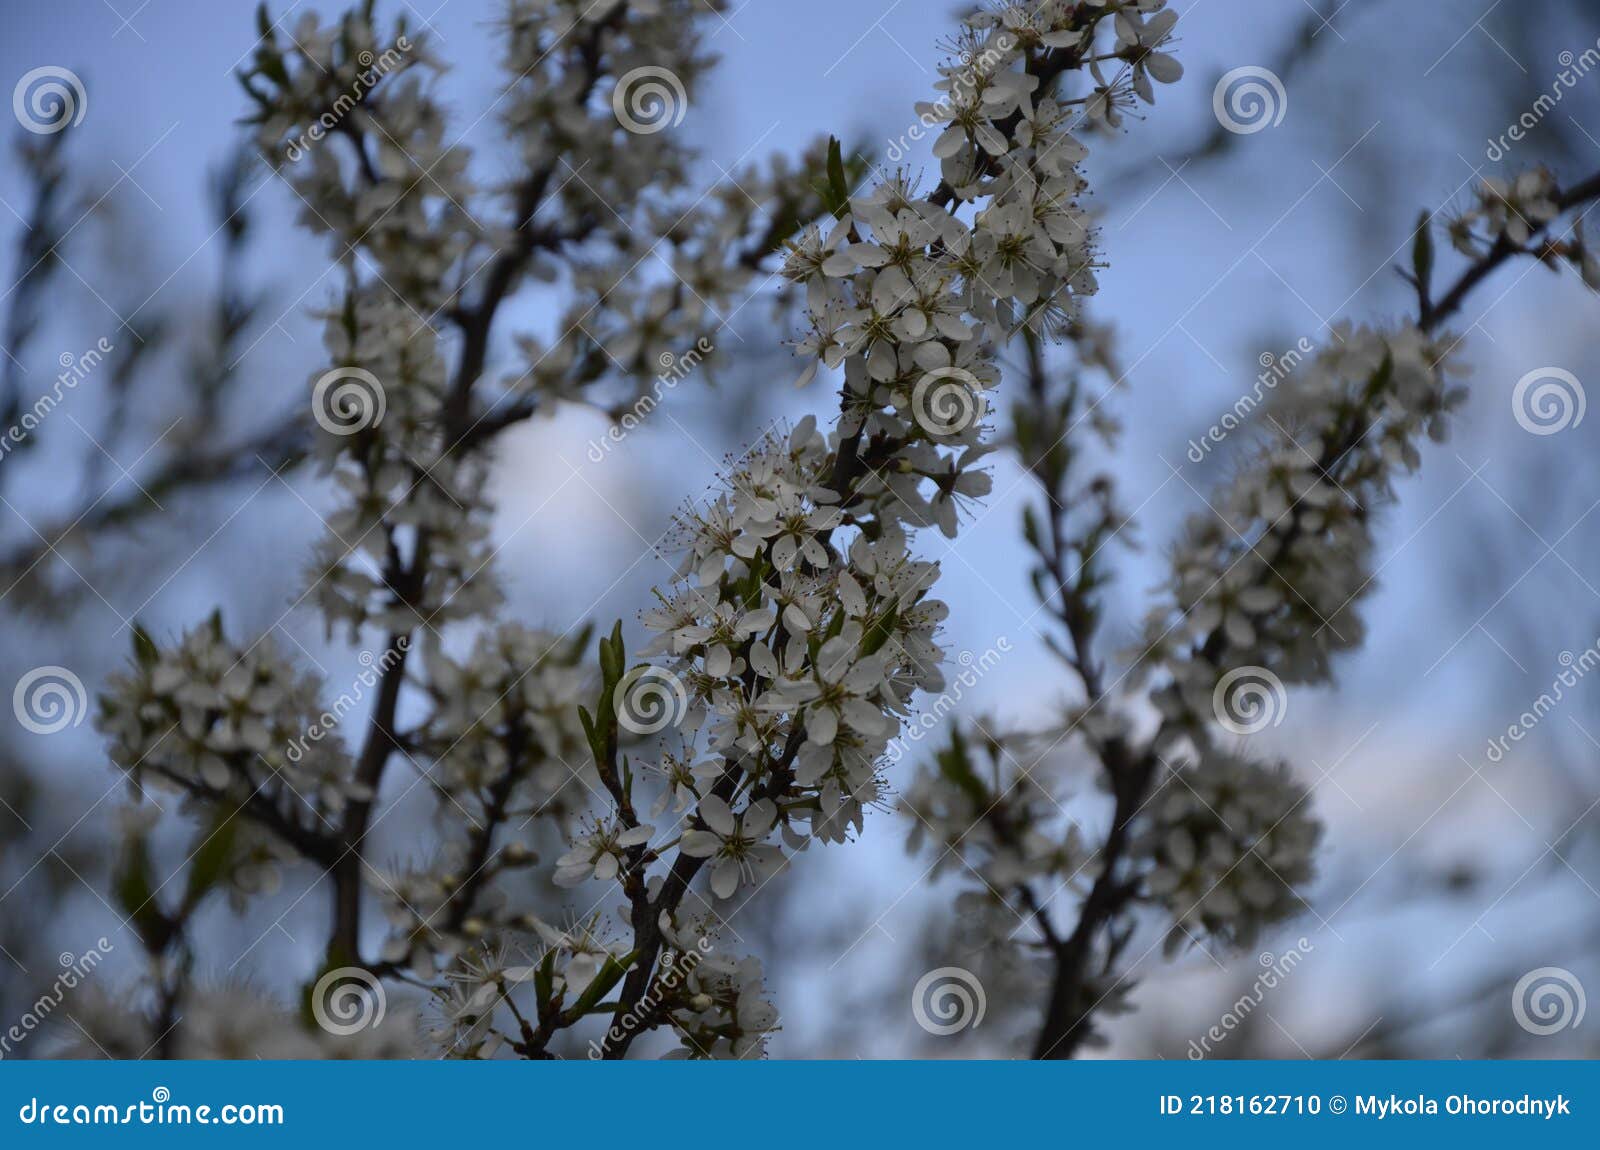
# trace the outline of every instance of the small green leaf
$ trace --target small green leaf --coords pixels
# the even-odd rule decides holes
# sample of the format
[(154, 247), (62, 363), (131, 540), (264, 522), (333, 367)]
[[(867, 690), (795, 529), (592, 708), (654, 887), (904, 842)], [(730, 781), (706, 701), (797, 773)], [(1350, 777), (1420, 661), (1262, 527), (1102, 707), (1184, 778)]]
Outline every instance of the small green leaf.
[(237, 835), (237, 818), (230, 810), (205, 832), (205, 836), (192, 853), (183, 906), (191, 910), (225, 876)]
[(256, 66), (254, 71), (272, 81), (282, 89), (289, 89), (292, 85), (290, 76), (282, 56), (270, 37), (256, 49)]
[(614, 958), (608, 957), (600, 970), (586, 987), (575, 1004), (568, 1013), (577, 1016), (589, 1013), (624, 976), (636, 958), (636, 952), (630, 952), (620, 961)]
[(828, 149), (827, 166), (829, 199), (826, 205), (835, 217), (841, 219), (847, 214), (849, 206), (849, 188), (840, 140), (830, 135)]
[(1053, 600), (1054, 596), (1049, 585), (1049, 573), (1042, 567), (1035, 567), (1030, 570), (1030, 581), (1036, 598), (1043, 604), (1050, 604)]
[(151, 905), (154, 891), (151, 882), (149, 856), (142, 837), (130, 841), (123, 862), (113, 880), (113, 895), (127, 917), (137, 918)]
[(593, 636), (594, 628), (592, 622), (585, 622), (573, 638), (564, 655), (565, 662), (570, 665), (576, 665), (581, 662)]
[(578, 710), (587, 741), (597, 763), (603, 765), (606, 760), (606, 732), (595, 721), (586, 707), (580, 705)]
[(612, 687), (622, 678), (625, 659), (625, 648), (620, 619), (608, 638), (601, 640), (599, 647), (599, 656), (604, 684)]
[(112, 878), (112, 895), (128, 921), (133, 923), (146, 949), (154, 955), (164, 952), (173, 935), (173, 926), (159, 905), (146, 841), (142, 835), (129, 840), (120, 865)]
[(1387, 389), (1392, 379), (1394, 366), (1392, 353), (1386, 351), (1383, 360), (1368, 382), (1366, 392), (1368, 399), (1374, 398)]
[(958, 727), (953, 730), (950, 747), (937, 753), (938, 773), (966, 794), (978, 810), (987, 809), (992, 802), (992, 797), (982, 781), (976, 775), (970, 759), (965, 738)]
[(586, 1009), (583, 1013), (587, 1015), (615, 1013), (624, 1004), (619, 1000), (615, 1000), (608, 1002), (598, 1003)]
[(554, 1001), (554, 964), (557, 952), (553, 949), (548, 951), (536, 970), (534, 979), (535, 993), (541, 1009), (541, 1016), (547, 1003), (552, 1008), (557, 1005)]
[(1036, 550), (1041, 550), (1040, 542), (1041, 536), (1036, 511), (1032, 505), (1025, 505), (1023, 513), (1023, 525), (1025, 541)]
[(131, 628), (133, 651), (136, 662), (140, 665), (148, 667), (159, 661), (160, 654), (159, 647), (143, 626), (136, 621)]
[(1424, 212), (1419, 219), (1415, 235), (1413, 249), (1413, 269), (1419, 289), (1426, 292), (1430, 284), (1434, 266), (1434, 251), (1429, 214)]
[(876, 620), (863, 637), (862, 650), (863, 655), (872, 655), (882, 648), (892, 635), (899, 619), (899, 609), (895, 606)]

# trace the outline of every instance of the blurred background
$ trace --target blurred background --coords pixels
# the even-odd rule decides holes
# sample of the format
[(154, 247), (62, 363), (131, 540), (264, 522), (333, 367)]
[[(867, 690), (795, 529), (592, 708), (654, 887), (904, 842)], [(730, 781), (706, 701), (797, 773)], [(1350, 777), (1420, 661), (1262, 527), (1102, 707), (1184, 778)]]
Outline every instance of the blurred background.
[[(1600, 492), (1593, 421), (1532, 435), (1513, 417), (1512, 388), (1536, 368), (1600, 379), (1597, 302), (1577, 278), (1523, 261), (1476, 292), (1456, 326), (1473, 369), (1470, 404), (1383, 520), (1379, 588), (1367, 603), (1369, 642), (1339, 664), (1337, 689), (1292, 692), (1284, 721), (1251, 744), (1292, 760), (1329, 832), (1307, 912), (1245, 955), (1151, 952), (1133, 972), (1132, 1011), (1109, 1023), (1112, 1056), (1183, 1058), (1280, 954), (1304, 956), (1211, 1057), (1582, 1056), (1600, 1051), (1600, 1019), (1544, 1037), (1517, 1025), (1511, 987), (1532, 969), (1560, 966), (1600, 993), (1600, 673), (1581, 680), (1503, 755), (1489, 749), (1600, 636)], [(0, 456), (0, 688), (44, 664), (71, 668), (90, 693), (127, 657), (131, 619), (164, 636), (200, 622), (221, 602), (239, 634), (273, 628), (334, 684), (354, 680), (358, 650), (329, 640), (302, 593), (301, 567), (330, 498), (313, 468), (280, 469), (282, 444), (265, 434), (303, 406), (307, 381), (325, 367), (314, 310), (338, 289), (322, 241), (297, 228), (294, 194), (262, 165), (232, 168), (246, 104), (232, 75), (255, 43), (254, 5), (243, 0), (1, 0), (0, 81), (56, 64), (83, 77), (88, 109), (58, 154), (8, 150), (0, 174), (4, 398), (31, 404), (66, 362), (107, 341), (113, 348), (26, 449)], [(1127, 387), (1112, 400), (1126, 430), (1113, 466), (1144, 546), (1120, 557), (1106, 638), (1129, 639), (1163, 573), (1164, 545), (1230, 467), (1230, 444), (1192, 463), (1187, 448), (1252, 385), (1263, 355), (1322, 340), (1337, 319), (1380, 322), (1406, 313), (1412, 293), (1397, 277), (1418, 212), (1463, 203), (1473, 180), (1540, 163), (1569, 183), (1600, 170), (1600, 69), (1576, 78), (1509, 154), (1490, 146), (1600, 40), (1600, 10), (1586, 0), (1486, 1), (1180, 0), (1179, 47), (1187, 75), (1119, 134), (1092, 138), (1087, 171), (1107, 262), (1091, 318), (1114, 327)], [(507, 617), (563, 631), (580, 618), (635, 621), (666, 567), (650, 550), (676, 505), (705, 493), (721, 459), (779, 419), (822, 409), (827, 391), (795, 391), (786, 328), (757, 297), (731, 319), (724, 370), (674, 389), (659, 415), (596, 463), (588, 448), (606, 429), (594, 411), (570, 410), (507, 435), (494, 490)], [(784, 1021), (771, 1052), (784, 1058), (1013, 1055), (1039, 1004), (992, 995), (985, 1024), (956, 1038), (931, 1038), (914, 1022), (909, 996), (925, 970), (964, 958), (953, 941), (951, 885), (924, 881), (928, 859), (907, 856), (901, 819), (880, 813), (857, 844), (808, 853), (739, 915), (740, 937), (763, 955)], [(712, 42), (724, 61), (679, 128), (702, 147), (704, 178), (832, 131), (883, 165), (929, 95), (957, 9), (924, 0), (747, 0), (732, 5)], [(90, 723), (42, 737), (7, 717), (0, 749), (0, 1024), (17, 1017), (60, 967), (105, 936), (115, 948), (95, 980), (132, 981), (139, 955), (104, 896), (120, 784)], [(1019, 520), (1035, 491), (1004, 451), (993, 458), (995, 490), (952, 550), (937, 542), (953, 652), (1011, 648), (952, 715), (1023, 726), (1056, 713), (1070, 686), (1042, 645)], [(316, 969), (324, 912), (307, 869), (241, 917), (211, 916), (199, 977), (289, 991)], [(494, 120), (494, 5), (487, 0), (384, 1), (435, 33), (434, 51), (456, 65), (444, 82), (480, 176), (503, 177), (514, 163)], [(1246, 135), (1222, 130), (1211, 103), (1218, 77), (1244, 65), (1271, 69), (1284, 85), (1282, 121)], [(385, 819), (372, 858), (396, 862), (426, 847), (422, 810)], [(62, 165), (72, 188), (38, 211), (28, 164)], [(535, 294), (519, 299), (499, 331), (538, 327), (550, 315)], [(218, 222), (241, 205), (249, 226), (239, 235)], [(909, 164), (928, 164), (927, 141), (909, 145)], [(48, 1054), (45, 1035), (10, 1056)]]

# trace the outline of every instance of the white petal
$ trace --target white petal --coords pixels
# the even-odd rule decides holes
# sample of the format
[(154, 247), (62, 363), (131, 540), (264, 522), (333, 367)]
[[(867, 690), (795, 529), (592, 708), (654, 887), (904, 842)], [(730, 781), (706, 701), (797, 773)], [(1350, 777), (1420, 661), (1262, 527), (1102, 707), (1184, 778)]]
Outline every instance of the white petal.
[(743, 814), (742, 825), (746, 836), (760, 838), (770, 831), (776, 820), (776, 808), (770, 799), (761, 799), (751, 805)]
[(736, 829), (735, 819), (727, 803), (722, 798), (711, 794), (702, 800), (699, 809), (699, 815), (711, 830), (724, 838), (732, 836)]
[(737, 890), (739, 883), (739, 874), (738, 863), (731, 859), (723, 859), (717, 863), (712, 872), (710, 883), (713, 893), (720, 898), (728, 898)]
[(806, 722), (806, 732), (810, 741), (822, 746), (831, 745), (837, 733), (838, 720), (835, 712), (825, 707), (818, 707), (808, 711)]
[(716, 835), (706, 831), (692, 830), (684, 832), (679, 844), (680, 850), (686, 856), (696, 858), (710, 857), (720, 849), (721, 841)]

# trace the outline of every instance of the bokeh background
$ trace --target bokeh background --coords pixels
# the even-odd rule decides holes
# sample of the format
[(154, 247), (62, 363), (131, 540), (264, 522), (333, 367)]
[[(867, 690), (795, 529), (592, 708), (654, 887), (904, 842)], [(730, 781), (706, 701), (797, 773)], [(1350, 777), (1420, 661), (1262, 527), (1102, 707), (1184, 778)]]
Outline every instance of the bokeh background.
[[(1260, 943), (1277, 955), (1306, 943), (1306, 957), (1213, 1056), (1584, 1056), (1600, 1049), (1600, 1017), (1547, 1037), (1515, 1024), (1510, 987), (1528, 970), (1557, 965), (1600, 993), (1600, 674), (1585, 680), (1497, 763), (1487, 749), (1600, 634), (1600, 416), (1551, 436), (1530, 435), (1513, 417), (1512, 387), (1538, 367), (1600, 379), (1599, 301), (1573, 276), (1527, 262), (1504, 270), (1472, 298), (1457, 329), (1475, 369), (1470, 404), (1383, 521), (1381, 566), (1364, 649), (1339, 661), (1337, 688), (1293, 693), (1282, 723), (1250, 744), (1293, 761), (1329, 831), (1307, 913)], [(328, 494), (309, 467), (279, 474), (246, 452), (207, 482), (145, 492), (192, 426), (238, 439), (303, 404), (307, 381), (325, 367), (314, 309), (337, 290), (321, 241), (296, 228), (293, 193), (262, 167), (239, 181), (250, 227), (231, 257), (213, 205), (217, 175), (243, 137), (244, 100), (231, 74), (254, 45), (254, 5), (243, 0), (0, 0), (0, 87), (45, 63), (73, 68), (90, 98), (65, 155), (79, 190), (47, 301), (3, 379), (30, 398), (49, 384), (61, 354), (150, 341), (136, 394), (107, 370), (72, 393), (30, 451), (0, 459), (0, 688), (42, 663), (71, 667), (92, 692), (128, 651), (128, 619), (173, 634), (224, 604), (240, 633), (274, 626), (336, 685), (355, 678), (356, 650), (328, 641), (309, 605), (290, 611)], [(1094, 138), (1087, 169), (1108, 263), (1092, 316), (1115, 327), (1127, 386), (1113, 401), (1126, 429), (1113, 466), (1144, 546), (1119, 557), (1107, 637), (1129, 637), (1163, 571), (1164, 544), (1231, 464), (1226, 448), (1194, 465), (1186, 448), (1250, 386), (1262, 355), (1325, 338), (1330, 322), (1403, 316), (1411, 295), (1397, 275), (1417, 213), (1461, 203), (1472, 182), (1511, 165), (1547, 164), (1568, 181), (1600, 171), (1600, 70), (1579, 80), (1499, 165), (1485, 151), (1600, 35), (1600, 11), (1591, 1), (1177, 0), (1183, 78), (1121, 134)], [(582, 617), (634, 621), (665, 567), (650, 550), (675, 506), (704, 492), (720, 460), (777, 419), (822, 408), (827, 391), (798, 391), (769, 308), (757, 297), (731, 318), (714, 387), (697, 378), (599, 464), (587, 456), (604, 423), (578, 409), (512, 431), (495, 486), (507, 616), (564, 631)], [(910, 988), (926, 969), (953, 960), (951, 885), (923, 880), (928, 860), (905, 855), (906, 824), (883, 813), (857, 844), (809, 853), (740, 914), (740, 936), (764, 955), (784, 1019), (776, 1056), (964, 1056), (1012, 1053), (1036, 1003), (991, 1001), (984, 1025), (955, 1039), (931, 1039), (913, 1021)], [(736, 164), (834, 131), (879, 164), (929, 94), (955, 8), (926, 0), (742, 0), (712, 40), (724, 62), (679, 127), (700, 145), (707, 187)], [(120, 786), (89, 724), (44, 738), (6, 717), (0, 769), (0, 1023), (16, 1017), (55, 973), (57, 959), (126, 929), (103, 897)], [(1070, 687), (1043, 647), (1018, 524), (1033, 489), (1004, 452), (994, 457), (995, 493), (943, 560), (953, 650), (1013, 649), (964, 700), (958, 715), (1023, 726), (1055, 712)], [(1148, 954), (1106, 1054), (1182, 1058), (1271, 959), (1189, 950), (1169, 962)], [(315, 970), (324, 911), (304, 872), (242, 918), (208, 918), (201, 977), (249, 980), (285, 993)], [(444, 81), (480, 176), (504, 176), (514, 163), (494, 120), (494, 6), (487, 0), (385, 0), (379, 10), (409, 11), (455, 68)], [(1221, 74), (1248, 64), (1273, 69), (1288, 96), (1280, 124), (1245, 136), (1221, 130), (1211, 104)], [(0, 165), (1, 315), (33, 262), (27, 180), (12, 153)], [(426, 847), (422, 812), (384, 820), (373, 858), (396, 861)], [(237, 379), (221, 412), (195, 412), (193, 384), (220, 360)], [(94, 978), (131, 981), (139, 953), (129, 937)], [(500, 335), (550, 320), (532, 295), (508, 312)], [(218, 298), (249, 302), (249, 318), (219, 341)], [(48, 1054), (44, 1035), (12, 1056)]]

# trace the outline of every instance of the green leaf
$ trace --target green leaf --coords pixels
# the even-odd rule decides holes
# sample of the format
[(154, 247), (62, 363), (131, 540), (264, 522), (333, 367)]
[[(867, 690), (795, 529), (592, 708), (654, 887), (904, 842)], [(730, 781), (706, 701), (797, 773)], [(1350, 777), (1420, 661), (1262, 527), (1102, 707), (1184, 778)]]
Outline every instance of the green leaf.
[(281, 55), (278, 51), (270, 36), (256, 51), (256, 63), (255, 72), (274, 82), (282, 89), (289, 89), (292, 85), (290, 75)]
[(937, 753), (938, 773), (966, 794), (978, 810), (986, 809), (993, 801), (988, 789), (978, 777), (971, 763), (965, 738), (958, 727), (953, 730), (950, 747)]
[(1419, 219), (1414, 239), (1412, 258), (1413, 269), (1419, 289), (1425, 292), (1430, 284), (1434, 266), (1434, 249), (1429, 214), (1424, 212)]
[(225, 876), (237, 836), (238, 819), (233, 811), (229, 811), (205, 832), (205, 836), (192, 853), (183, 905), (187, 909), (192, 909)]
[(151, 883), (150, 863), (147, 848), (141, 837), (130, 841), (122, 864), (113, 879), (113, 896), (126, 916), (136, 919), (146, 912), (153, 903), (154, 888)]
[(1040, 543), (1041, 535), (1035, 509), (1031, 504), (1024, 507), (1023, 517), (1024, 540), (1036, 551), (1042, 550)]
[(153, 954), (162, 954), (173, 936), (173, 927), (159, 905), (146, 841), (142, 835), (129, 840), (120, 866), (112, 877), (112, 895), (128, 921), (133, 923), (146, 949)]
[(587, 1015), (611, 1013), (614, 1013), (622, 1007), (623, 1003), (619, 1000), (615, 1000), (607, 1002), (599, 1003), (586, 1009), (583, 1013)]
[(1035, 567), (1030, 570), (1030, 581), (1036, 598), (1043, 604), (1049, 604), (1053, 598), (1053, 592), (1049, 585), (1049, 574), (1043, 567)]
[(872, 655), (882, 648), (891, 636), (898, 622), (900, 608), (896, 606), (877, 619), (864, 635), (862, 643), (862, 654)]
[(592, 622), (585, 622), (573, 638), (563, 657), (566, 664), (575, 666), (582, 662), (585, 653), (593, 636), (594, 630)]
[(133, 652), (136, 662), (142, 666), (151, 666), (160, 660), (159, 647), (142, 625), (135, 621), (131, 629)]
[(828, 145), (827, 172), (829, 184), (829, 197), (826, 206), (836, 218), (842, 219), (848, 211), (849, 197), (849, 187), (842, 152), (842, 145), (836, 137), (830, 136)]
[(582, 725), (590, 748), (595, 758), (597, 764), (604, 764), (606, 760), (606, 735), (605, 730), (598, 726), (586, 707), (580, 705), (578, 709)]
[(548, 951), (536, 970), (534, 978), (535, 993), (541, 1008), (541, 1016), (546, 1003), (554, 1008), (554, 964), (557, 952), (553, 949)]
[(1392, 379), (1394, 366), (1392, 353), (1386, 350), (1383, 361), (1369, 380), (1366, 390), (1366, 396), (1369, 401), (1377, 396), (1387, 389)]
[(625, 659), (625, 647), (619, 620), (608, 638), (601, 640), (599, 647), (599, 658), (602, 671), (603, 681), (607, 686), (613, 686), (622, 678)]
[(624, 976), (635, 960), (637, 952), (630, 952), (620, 961), (614, 958), (608, 957), (594, 978), (586, 987), (577, 1001), (568, 1013), (575, 1016), (579, 1016), (589, 1013)]

